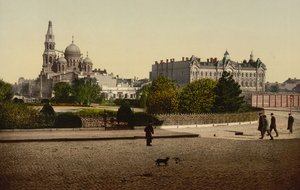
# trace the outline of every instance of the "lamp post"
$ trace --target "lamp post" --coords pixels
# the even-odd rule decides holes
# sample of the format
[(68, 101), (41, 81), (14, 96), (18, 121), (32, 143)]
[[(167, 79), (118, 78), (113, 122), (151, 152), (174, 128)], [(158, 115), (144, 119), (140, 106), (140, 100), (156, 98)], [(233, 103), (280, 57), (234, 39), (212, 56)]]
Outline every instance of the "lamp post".
[(294, 98), (294, 95), (290, 95), (290, 115), (291, 113), (291, 109)]

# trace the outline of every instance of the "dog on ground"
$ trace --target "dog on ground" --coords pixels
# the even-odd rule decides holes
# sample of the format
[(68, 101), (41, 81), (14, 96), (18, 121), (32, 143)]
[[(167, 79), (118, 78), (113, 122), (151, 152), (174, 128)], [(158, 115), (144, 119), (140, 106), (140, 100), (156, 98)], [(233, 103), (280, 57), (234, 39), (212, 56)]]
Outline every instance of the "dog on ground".
[(171, 158), (167, 157), (163, 159), (160, 159), (162, 158), (155, 160), (156, 165), (159, 166), (161, 165), (159, 164), (164, 164), (166, 167), (168, 164), (168, 160)]

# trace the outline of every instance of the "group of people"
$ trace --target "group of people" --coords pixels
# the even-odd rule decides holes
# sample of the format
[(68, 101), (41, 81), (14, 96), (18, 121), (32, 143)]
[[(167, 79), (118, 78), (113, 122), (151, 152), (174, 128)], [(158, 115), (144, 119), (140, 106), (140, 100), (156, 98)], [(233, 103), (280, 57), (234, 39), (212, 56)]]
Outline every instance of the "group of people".
[[(279, 135), (276, 126), (276, 119), (273, 113), (271, 113), (271, 121), (270, 126), (266, 116), (265, 114), (259, 113), (259, 116), (258, 129), (261, 133), (261, 135), (260, 140), (261, 138), (262, 140), (267, 132), (267, 136), (270, 136), (270, 140), (273, 140), (274, 138), (271, 133), (273, 129), (275, 131), (276, 135), (275, 137), (278, 137)], [(287, 129), (288, 129), (291, 135), (293, 132), (293, 127), (294, 119), (290, 112), (289, 114), (288, 121), (288, 125)]]
[[(274, 137), (278, 137), (279, 136), (276, 125), (276, 119), (273, 113), (271, 113), (271, 119), (270, 126), (266, 116), (265, 114), (259, 113), (259, 120), (258, 129), (261, 133), (261, 135), (260, 140), (261, 138), (262, 140), (267, 132), (267, 136), (270, 136), (270, 140), (273, 140), (274, 138), (271, 133), (274, 129), (276, 136)], [(144, 130), (146, 139), (146, 146), (153, 146), (151, 145), (152, 141), (152, 135), (154, 134), (154, 130), (152, 126), (152, 123), (149, 123), (145, 128)], [(288, 126), (287, 128), (291, 135), (293, 132), (293, 127), (294, 119), (290, 112), (289, 114), (288, 121)]]

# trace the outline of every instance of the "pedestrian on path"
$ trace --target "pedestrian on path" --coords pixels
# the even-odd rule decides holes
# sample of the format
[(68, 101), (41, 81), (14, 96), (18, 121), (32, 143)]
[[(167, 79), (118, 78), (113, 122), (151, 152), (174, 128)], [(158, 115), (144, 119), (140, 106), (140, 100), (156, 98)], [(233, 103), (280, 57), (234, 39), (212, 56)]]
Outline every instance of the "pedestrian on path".
[(291, 135), (293, 132), (293, 127), (294, 119), (292, 115), (290, 114), (292, 113), (289, 113), (288, 122), (288, 128), (287, 128), (289, 131)]
[(271, 119), (270, 130), (270, 134), (274, 128), (275, 134), (276, 132), (276, 137), (278, 137), (278, 132), (276, 128), (276, 119), (273, 113), (271, 113)]
[(263, 136), (263, 117), (262, 113), (259, 113), (258, 129), (261, 133), (261, 139)]
[(152, 141), (152, 134), (154, 134), (154, 130), (151, 123), (150, 123), (145, 127), (144, 131), (145, 131), (146, 142), (146, 146), (153, 146), (151, 145)]
[(270, 140), (273, 140), (273, 137), (270, 132), (270, 129), (267, 118), (266, 119), (266, 115), (263, 115), (263, 133), (261, 138), (259, 139), (263, 139), (266, 131), (269, 136), (270, 136)]

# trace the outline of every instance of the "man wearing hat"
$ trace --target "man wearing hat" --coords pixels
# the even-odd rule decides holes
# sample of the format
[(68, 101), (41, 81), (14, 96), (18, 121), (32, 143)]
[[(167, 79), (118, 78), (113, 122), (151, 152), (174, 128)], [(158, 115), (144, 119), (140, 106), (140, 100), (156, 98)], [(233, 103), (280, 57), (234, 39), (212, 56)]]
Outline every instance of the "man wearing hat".
[(270, 130), (270, 134), (274, 128), (275, 134), (276, 132), (276, 137), (278, 137), (278, 132), (276, 128), (276, 119), (273, 113), (271, 113), (271, 117)]

